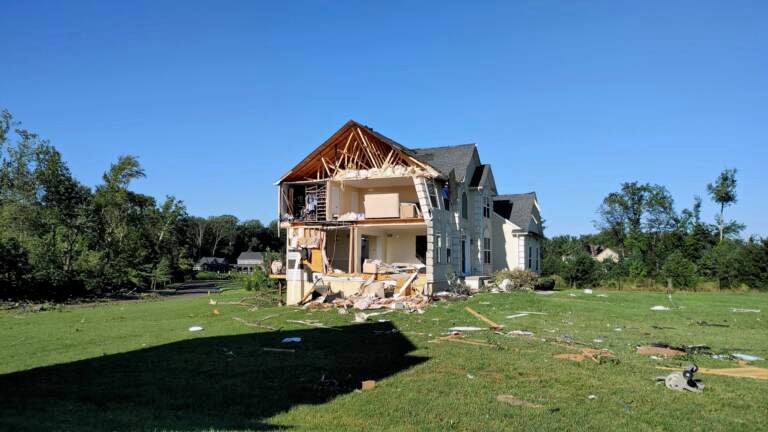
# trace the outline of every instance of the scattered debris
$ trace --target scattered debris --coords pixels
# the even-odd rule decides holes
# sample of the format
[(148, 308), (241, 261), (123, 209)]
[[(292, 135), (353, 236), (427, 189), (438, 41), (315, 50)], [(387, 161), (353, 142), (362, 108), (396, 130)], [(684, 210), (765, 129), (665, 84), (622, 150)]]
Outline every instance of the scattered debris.
[(604, 341), (605, 340), (601, 339), (597, 338), (599, 339), (593, 339), (593, 342), (596, 343), (603, 343)]
[(527, 316), (530, 314), (526, 313), (518, 313), (511, 315), (505, 317), (508, 319), (512, 319)]
[(715, 323), (711, 323), (704, 321), (696, 321), (696, 324), (701, 326), (718, 327), (730, 327), (730, 325), (724, 324)]
[(609, 296), (605, 294), (597, 294), (596, 297), (608, 298), (607, 297)]
[(699, 381), (693, 379), (694, 374), (700, 369), (695, 364), (691, 364), (682, 371), (678, 371), (668, 374), (670, 375), (657, 377), (656, 380), (660, 382), (663, 381), (665, 385), (668, 389), (679, 391), (701, 392), (704, 387)]
[(201, 326), (192, 326), (187, 329), (191, 332), (198, 332), (203, 330), (203, 327)]
[(737, 313), (759, 313), (762, 311), (758, 309), (753, 309), (735, 308), (731, 308), (731, 311)]
[(541, 315), (547, 315), (547, 313), (542, 312), (524, 311), (514, 311), (517, 313), (524, 314)]
[(526, 330), (514, 330), (507, 333), (505, 334), (508, 336), (519, 336), (530, 337), (534, 336), (534, 333)]
[(264, 328), (273, 331), (280, 330), (273, 327), (261, 324), (260, 322), (272, 318), (276, 317), (278, 315), (270, 315), (260, 319), (255, 322), (249, 322), (242, 319), (238, 317), (233, 317), (233, 319), (242, 323), (248, 326), (253, 327)]
[(371, 390), (375, 388), (376, 382), (375, 380), (366, 380), (361, 382), (361, 389), (362, 391), (366, 391)]
[(589, 395), (588, 395), (587, 399), (592, 400), (598, 399), (597, 398), (597, 396), (593, 394)]
[(471, 374), (467, 374), (467, 378), (470, 379), (474, 379), (475, 377), (475, 376)]
[[(742, 365), (737, 368), (699, 368), (698, 373), (710, 375), (724, 376), (742, 378), (751, 378), (764, 380), (768, 380), (768, 369), (764, 368)], [(662, 367), (658, 366), (657, 369), (668, 370), (675, 370), (674, 368)]]
[(655, 311), (668, 311), (672, 309), (668, 307), (661, 305), (658, 305), (651, 307), (650, 310)]
[(570, 297), (577, 297), (577, 295), (572, 293), (568, 294)]
[(321, 323), (314, 320), (288, 320), (285, 322), (303, 324), (309, 326), (321, 328), (334, 330), (341, 331), (341, 329), (339, 328), (327, 326)]
[(457, 327), (453, 327), (449, 328), (449, 331), (454, 332), (477, 331), (480, 331), (487, 330), (484, 328), (468, 326), (455, 326)]
[(556, 293), (555, 291), (540, 291), (536, 290), (538, 291), (534, 291), (534, 294), (548, 296), (548, 295), (552, 295)]
[(582, 291), (586, 294), (592, 294), (593, 292), (593, 290), (591, 289), (585, 289)]
[(434, 293), (432, 297), (439, 300), (466, 300), (469, 296), (462, 294), (458, 294), (453, 292), (445, 291), (439, 291), (441, 292)]
[(300, 343), (302, 340), (302, 338), (300, 337), (287, 337), (282, 340), (281, 343)]
[(638, 346), (636, 350), (637, 353), (642, 355), (659, 356), (667, 358), (668, 357), (674, 357), (683, 355), (687, 352), (667, 347), (663, 347), (647, 345), (643, 346)]
[(739, 360), (747, 361), (747, 362), (764, 360), (763, 359), (763, 358), (756, 356), (748, 354), (738, 353), (733, 353), (732, 356), (733, 357)]
[(521, 406), (529, 408), (542, 408), (543, 406), (539, 404), (532, 403), (516, 397), (512, 395), (498, 395), (496, 398), (497, 401), (508, 404), (514, 406)]
[(578, 353), (570, 353), (558, 354), (553, 356), (554, 358), (563, 359), (580, 362), (586, 359), (590, 359), (598, 363), (605, 358), (615, 358), (614, 354), (610, 350), (602, 349), (584, 348)]
[(483, 315), (473, 309), (469, 307), (465, 307), (465, 310), (488, 325), (491, 330), (498, 331), (504, 328), (504, 326), (496, 323), (492, 321)]

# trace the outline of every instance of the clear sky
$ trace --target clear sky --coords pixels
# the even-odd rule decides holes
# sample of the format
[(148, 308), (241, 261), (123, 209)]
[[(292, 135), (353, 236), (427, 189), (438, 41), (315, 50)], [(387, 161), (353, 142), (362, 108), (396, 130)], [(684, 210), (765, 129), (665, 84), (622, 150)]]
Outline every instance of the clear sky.
[[(537, 191), (550, 234), (591, 232), (601, 198), (627, 180), (665, 184), (675, 197), (677, 209), (690, 206), (695, 193), (706, 197), (705, 186), (725, 167), (739, 168), (739, 203), (726, 214), (748, 225), (747, 234), (768, 234), (768, 1), (648, 1), (414, 2), (314, 1), (310, 2), (214, 1), (47, 2), (10, 0), (0, 4), (0, 102), (28, 127), (50, 139), (63, 152), (74, 174), (87, 185), (97, 185), (103, 172), (119, 154), (137, 154), (149, 177), (136, 183), (134, 189), (160, 198), (169, 193), (185, 201), (190, 213), (203, 216), (226, 213), (268, 221), (275, 217), (276, 194), (273, 182), (350, 118), (360, 121), (407, 146), (418, 147), (476, 142), (484, 162), (492, 164), (500, 193)], [(704, 217), (712, 221), (716, 208), (705, 199)]]

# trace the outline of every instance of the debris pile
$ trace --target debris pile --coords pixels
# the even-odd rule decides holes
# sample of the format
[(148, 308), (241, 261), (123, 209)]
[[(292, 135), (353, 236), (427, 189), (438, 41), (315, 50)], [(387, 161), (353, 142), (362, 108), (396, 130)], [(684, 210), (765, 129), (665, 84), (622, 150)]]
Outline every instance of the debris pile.
[[(420, 311), (429, 304), (430, 298), (422, 293), (426, 278), (422, 272), (426, 267), (422, 264), (398, 263), (385, 263), (379, 260), (366, 260), (363, 265), (363, 273), (364, 279), (358, 277), (359, 285), (353, 293), (342, 290), (333, 293), (331, 289), (333, 282), (342, 276), (323, 275), (316, 283), (300, 304), (309, 309), (315, 309), (336, 308), (342, 310), (353, 309), (357, 310), (380, 309), (385, 308), (409, 312)], [(346, 282), (353, 282), (353, 278), (347, 277)]]

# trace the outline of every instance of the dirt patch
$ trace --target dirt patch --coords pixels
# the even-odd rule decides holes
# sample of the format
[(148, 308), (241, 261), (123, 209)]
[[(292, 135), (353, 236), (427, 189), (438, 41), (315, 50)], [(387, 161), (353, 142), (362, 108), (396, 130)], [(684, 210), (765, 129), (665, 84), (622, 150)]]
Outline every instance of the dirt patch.
[(614, 354), (608, 350), (602, 349), (584, 348), (578, 353), (571, 353), (557, 354), (553, 356), (555, 358), (569, 360), (579, 362), (583, 361), (586, 359), (590, 359), (596, 362), (600, 362), (601, 359), (606, 358), (615, 358)]
[(646, 345), (644, 346), (639, 346), (636, 351), (638, 354), (651, 356), (670, 357), (674, 357), (683, 355), (687, 354), (683, 351), (674, 349), (672, 348)]

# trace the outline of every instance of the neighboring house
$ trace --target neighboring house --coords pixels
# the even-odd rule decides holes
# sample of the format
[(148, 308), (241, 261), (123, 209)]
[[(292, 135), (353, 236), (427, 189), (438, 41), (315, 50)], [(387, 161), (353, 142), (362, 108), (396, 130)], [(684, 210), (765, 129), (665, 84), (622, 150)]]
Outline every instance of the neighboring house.
[(229, 267), (228, 262), (226, 258), (212, 257), (203, 257), (198, 260), (198, 262), (193, 266), (193, 270), (198, 271), (213, 271), (218, 272), (227, 271)]
[(589, 251), (592, 257), (597, 261), (602, 262), (606, 260), (610, 260), (614, 262), (618, 262), (620, 258), (619, 253), (614, 250), (610, 248), (604, 247), (600, 245), (589, 245)]
[(242, 253), (238, 256), (237, 261), (236, 268), (241, 271), (252, 271), (256, 267), (263, 266), (264, 262), (263, 252), (257, 252), (247, 251)]
[(445, 288), (451, 273), (464, 277), (487, 276), (500, 269), (523, 269), (538, 271), (540, 266), (540, 241), (543, 236), (540, 211), (535, 193), (499, 196), (490, 164), (482, 164), (475, 144), (425, 148), (408, 148), (354, 121), (349, 121), (276, 182), (281, 226), (287, 230), (287, 303), (298, 303), (311, 288), (313, 278), (323, 277), (333, 290), (345, 292), (350, 285), (359, 290), (359, 277), (367, 260), (425, 266), (422, 289), (426, 294)]

